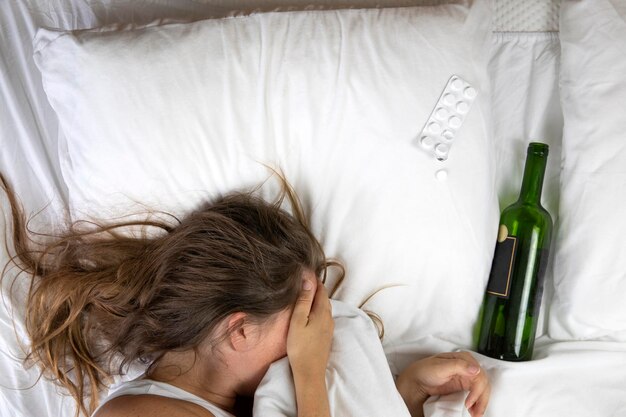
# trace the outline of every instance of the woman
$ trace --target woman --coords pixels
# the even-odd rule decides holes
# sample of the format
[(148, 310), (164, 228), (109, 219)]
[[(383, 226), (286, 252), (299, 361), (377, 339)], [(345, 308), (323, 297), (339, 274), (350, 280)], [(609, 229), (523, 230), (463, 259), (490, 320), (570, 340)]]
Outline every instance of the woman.
[[(12, 211), (15, 263), (30, 276), (31, 283), (26, 302), (26, 327), (31, 343), (28, 359), (42, 367), (44, 374), (64, 387), (76, 400), (79, 412), (97, 417), (168, 416), (226, 417), (236, 414), (237, 397), (251, 397), (271, 363), (287, 354), (292, 369), (299, 416), (331, 416), (324, 377), (331, 344), (333, 324), (328, 294), (321, 280), (328, 265), (321, 246), (309, 229), (297, 197), (283, 179), (281, 196), (272, 205), (250, 193), (231, 193), (171, 224), (163, 221), (136, 221), (80, 228), (84, 223), (75, 223), (65, 232), (36, 245), (27, 233), (23, 213), (11, 188), (0, 174)], [(397, 386), (413, 416), (422, 415), (422, 405), (428, 396), (470, 389), (466, 404), (474, 417), (482, 415), (489, 397), (489, 383), (470, 354), (441, 354), (412, 364), (398, 377)], [(137, 362), (149, 365), (141, 378), (123, 384), (98, 407), (98, 391), (110, 383), (113, 377)], [(293, 216), (280, 208), (285, 195), (292, 206)]]

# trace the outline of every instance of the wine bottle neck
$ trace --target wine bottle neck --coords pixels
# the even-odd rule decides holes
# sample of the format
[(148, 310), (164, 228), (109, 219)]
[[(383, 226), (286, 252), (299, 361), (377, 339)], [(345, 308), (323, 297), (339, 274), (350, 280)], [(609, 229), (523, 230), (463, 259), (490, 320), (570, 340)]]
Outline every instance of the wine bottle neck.
[(546, 145), (545, 148), (535, 147), (534, 148), (532, 143), (528, 150), (524, 171), (523, 179), (519, 199), (520, 202), (535, 204), (539, 205), (540, 203), (548, 153)]

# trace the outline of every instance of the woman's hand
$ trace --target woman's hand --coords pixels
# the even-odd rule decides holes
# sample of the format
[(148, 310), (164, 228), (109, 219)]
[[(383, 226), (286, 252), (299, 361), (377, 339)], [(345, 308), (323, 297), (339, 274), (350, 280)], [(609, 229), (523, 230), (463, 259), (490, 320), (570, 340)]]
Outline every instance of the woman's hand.
[(325, 377), (325, 372), (329, 357), (334, 327), (331, 306), (327, 291), (322, 283), (317, 279), (313, 273), (305, 273), (302, 288), (292, 315), (287, 340), (287, 353), (293, 375), (299, 416), (330, 416)]
[(287, 340), (287, 353), (292, 370), (296, 373), (319, 373), (324, 374), (329, 357), (334, 327), (331, 306), (327, 291), (322, 283), (312, 274), (305, 274), (301, 291), (295, 306), (291, 319)]
[(469, 352), (453, 352), (439, 354), (413, 363), (398, 377), (397, 384), (398, 389), (413, 417), (423, 415), (422, 405), (430, 395), (445, 395), (460, 391), (470, 391), (465, 404), (472, 417), (478, 417), (484, 414), (489, 399), (491, 388), (485, 372), (481, 370), (480, 365)]

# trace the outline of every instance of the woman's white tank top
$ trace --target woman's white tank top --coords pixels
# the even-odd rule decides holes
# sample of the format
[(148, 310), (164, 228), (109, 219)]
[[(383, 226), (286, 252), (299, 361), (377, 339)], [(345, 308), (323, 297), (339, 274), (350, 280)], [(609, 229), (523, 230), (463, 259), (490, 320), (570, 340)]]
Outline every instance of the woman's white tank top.
[(216, 417), (233, 417), (235, 416), (220, 409), (216, 406), (201, 398), (182, 389), (167, 383), (145, 379), (137, 379), (131, 381), (123, 382), (111, 390), (109, 394), (95, 411), (93, 415), (108, 401), (120, 396), (127, 395), (143, 395), (147, 394), (161, 396), (190, 402), (198, 405), (204, 408), (210, 412)]

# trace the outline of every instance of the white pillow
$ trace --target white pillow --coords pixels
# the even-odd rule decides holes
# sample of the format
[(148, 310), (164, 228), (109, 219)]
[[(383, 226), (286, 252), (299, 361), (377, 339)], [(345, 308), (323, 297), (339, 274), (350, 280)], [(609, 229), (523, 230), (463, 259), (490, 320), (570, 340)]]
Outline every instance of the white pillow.
[[(69, 190), (69, 201), (74, 217), (108, 218), (140, 209), (133, 202), (181, 214), (204, 198), (260, 182), (269, 175), (262, 163), (281, 167), (300, 196), (328, 256), (340, 258), (347, 267), (347, 277), (335, 297), (358, 306), (377, 290), (392, 285), (400, 285), (380, 292), (365, 306), (383, 317), (387, 342), (437, 335), (465, 347), (471, 345), (471, 332), (482, 300), (496, 236), (498, 210), (494, 187), (494, 168), (489, 113), (486, 66), (490, 32), (489, 0), (476, 0), (473, 4), (362, 10), (285, 12), (139, 28), (121, 27), (61, 33), (41, 29), (35, 41), (35, 59), (43, 75), (44, 86), (66, 137), (60, 151), (63, 175)], [(442, 164), (417, 146), (416, 139), (447, 81), (455, 73), (470, 82), (480, 92), (452, 146), (449, 159)], [(436, 171), (447, 169), (447, 179), (436, 180)]]
[(556, 247), (554, 276), (555, 290), (549, 325), (549, 335), (557, 339), (598, 339), (626, 341), (626, 242), (623, 235), (626, 229), (626, 120), (624, 113), (626, 106), (626, 1), (583, 0), (579, 1), (563, 1), (561, 8), (561, 40), (562, 44), (561, 89), (564, 120), (562, 189), (560, 207), (560, 224)]
[[(335, 327), (330, 357), (326, 372), (326, 378), (331, 416), (343, 416), (378, 417), (382, 416), (409, 417), (410, 413), (397, 389), (378, 338), (378, 332), (370, 318), (361, 311), (344, 303), (333, 300), (333, 317), (335, 321)], [(267, 417), (297, 417), (297, 411), (294, 385), (288, 359), (284, 358), (272, 364), (255, 393), (253, 415)]]

